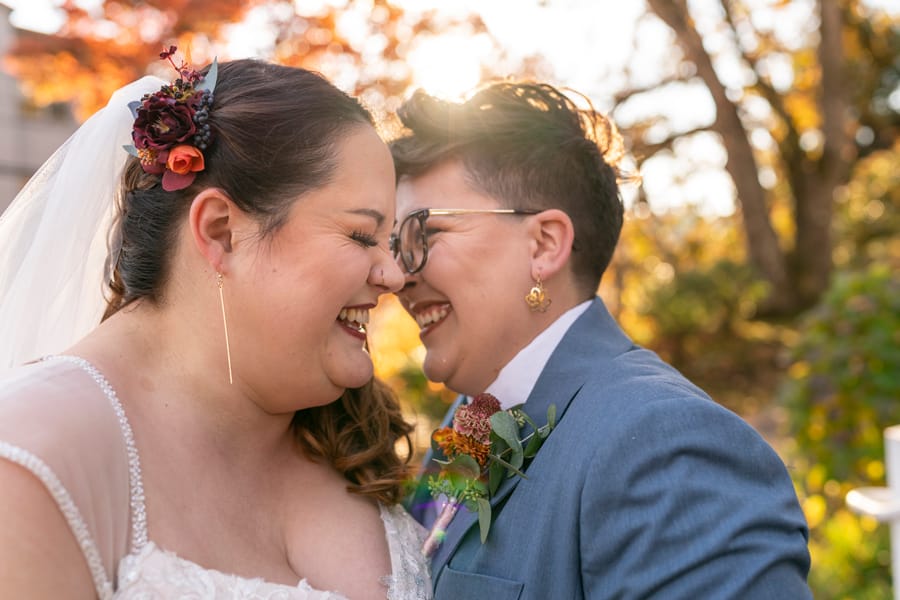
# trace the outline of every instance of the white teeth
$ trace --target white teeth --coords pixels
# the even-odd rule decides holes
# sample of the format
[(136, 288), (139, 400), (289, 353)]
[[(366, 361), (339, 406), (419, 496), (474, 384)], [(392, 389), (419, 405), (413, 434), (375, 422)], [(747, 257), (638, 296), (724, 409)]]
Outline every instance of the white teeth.
[(369, 310), (360, 308), (345, 308), (340, 311), (338, 319), (343, 322), (363, 333), (366, 332), (365, 324), (369, 323)]
[(438, 306), (430, 307), (427, 311), (415, 314), (415, 319), (420, 329), (439, 321), (446, 317), (449, 312), (449, 306), (445, 305), (440, 305)]

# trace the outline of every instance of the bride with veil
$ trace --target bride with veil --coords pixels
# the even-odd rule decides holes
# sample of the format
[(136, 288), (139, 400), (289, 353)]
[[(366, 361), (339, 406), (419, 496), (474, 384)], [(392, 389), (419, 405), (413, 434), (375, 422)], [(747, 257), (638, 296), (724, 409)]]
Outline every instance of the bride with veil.
[(404, 279), (387, 246), (394, 217), (394, 172), (390, 155), (363, 106), (314, 73), (252, 60), (228, 62), (198, 72), (173, 61), (174, 48), (162, 54), (179, 72), (174, 82), (146, 77), (122, 88), (50, 158), (0, 218), (0, 566), (0, 597), (413, 599), (432, 595), (427, 562), (419, 550), (425, 533), (398, 504), (409, 472), (395, 445), (410, 433), (392, 393), (374, 378), (365, 325), (380, 295), (399, 289)]

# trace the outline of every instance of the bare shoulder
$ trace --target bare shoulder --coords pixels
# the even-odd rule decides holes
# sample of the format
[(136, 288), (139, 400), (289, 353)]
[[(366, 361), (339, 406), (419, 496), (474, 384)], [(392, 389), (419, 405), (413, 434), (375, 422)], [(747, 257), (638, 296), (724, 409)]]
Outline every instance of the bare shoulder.
[(96, 598), (96, 594), (86, 561), (67, 522), (46, 487), (31, 472), (7, 460), (0, 459), (0, 545), (0, 598)]

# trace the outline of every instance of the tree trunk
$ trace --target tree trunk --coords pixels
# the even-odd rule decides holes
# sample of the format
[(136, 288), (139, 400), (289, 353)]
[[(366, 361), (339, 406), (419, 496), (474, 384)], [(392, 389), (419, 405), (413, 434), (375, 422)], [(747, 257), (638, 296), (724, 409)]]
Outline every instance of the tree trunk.
[(725, 88), (716, 74), (710, 57), (703, 46), (702, 38), (693, 26), (684, 0), (648, 0), (649, 7), (674, 31), (686, 57), (697, 67), (697, 73), (712, 94), (717, 113), (713, 129), (720, 135), (727, 154), (726, 169), (735, 185), (751, 260), (771, 287), (768, 300), (762, 310), (766, 314), (791, 312), (795, 303), (794, 287), (789, 279), (785, 255), (769, 219), (766, 191), (759, 182), (757, 163), (746, 131), (738, 113), (738, 107), (727, 97)]
[[(823, 147), (820, 152), (806, 152), (800, 147), (798, 135), (778, 98), (768, 97), (777, 116), (787, 120), (788, 134), (778, 149), (793, 203), (794, 233), (793, 244), (785, 244), (789, 251), (782, 248), (769, 216), (768, 194), (759, 182), (756, 159), (737, 105), (730, 100), (713, 67), (712, 58), (703, 46), (702, 38), (694, 26), (685, 0), (647, 0), (650, 9), (673, 30), (687, 60), (691, 61), (713, 98), (717, 112), (713, 130), (720, 134), (727, 154), (726, 168), (736, 188), (751, 261), (770, 286), (769, 296), (758, 309), (760, 316), (792, 315), (816, 303), (828, 285), (832, 267), (831, 225), (835, 190), (849, 178), (849, 167), (856, 154), (848, 119), (849, 102), (842, 80), (844, 57), (842, 45), (843, 16), (838, 0), (818, 0), (820, 18), (818, 58), (821, 76), (818, 100), (822, 118)], [(777, 95), (771, 87), (761, 82), (762, 91)], [(743, 56), (748, 65), (756, 67), (753, 57)], [(729, 6), (723, 3), (723, 8), (729, 15)]]
[(835, 190), (849, 178), (849, 167), (854, 157), (855, 149), (849, 129), (846, 92), (841, 82), (844, 57), (842, 46), (842, 14), (837, 0), (819, 0), (820, 20), (820, 37), (818, 56), (821, 73), (819, 104), (822, 116), (823, 145), (821, 155), (816, 161), (804, 161), (802, 177), (804, 181), (803, 189), (794, 189), (795, 201), (796, 239), (790, 266), (798, 287), (798, 300), (801, 306), (809, 306), (815, 303), (828, 286), (832, 265), (831, 225)]

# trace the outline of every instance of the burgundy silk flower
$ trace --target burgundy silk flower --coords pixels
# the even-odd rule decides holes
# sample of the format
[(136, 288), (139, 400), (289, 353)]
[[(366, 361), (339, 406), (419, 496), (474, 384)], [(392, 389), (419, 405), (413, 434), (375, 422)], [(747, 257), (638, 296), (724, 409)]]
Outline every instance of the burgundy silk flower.
[(158, 151), (170, 148), (174, 145), (184, 143), (193, 137), (198, 132), (192, 116), (195, 111), (193, 97), (186, 103), (179, 103), (174, 98), (151, 95), (143, 101), (142, 106), (138, 108), (132, 136), (136, 148), (141, 149), (149, 148)]
[(142, 162), (141, 164), (144, 172), (152, 174), (164, 174), (166, 171), (166, 165), (168, 158), (169, 152), (167, 149), (154, 154), (155, 158), (153, 162)]

